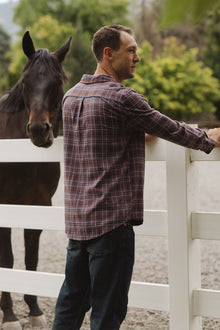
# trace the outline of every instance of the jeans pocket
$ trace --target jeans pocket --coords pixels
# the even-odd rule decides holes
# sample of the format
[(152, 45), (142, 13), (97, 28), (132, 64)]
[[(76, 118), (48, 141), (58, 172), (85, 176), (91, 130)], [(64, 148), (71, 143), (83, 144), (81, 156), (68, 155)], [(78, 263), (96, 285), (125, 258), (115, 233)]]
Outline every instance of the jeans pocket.
[(69, 239), (68, 246), (67, 245), (67, 250), (76, 250), (81, 248), (81, 246), (82, 242), (80, 241)]
[(91, 240), (88, 245), (87, 247), (87, 251), (91, 254), (95, 256), (104, 256), (112, 253), (112, 233), (110, 232)]

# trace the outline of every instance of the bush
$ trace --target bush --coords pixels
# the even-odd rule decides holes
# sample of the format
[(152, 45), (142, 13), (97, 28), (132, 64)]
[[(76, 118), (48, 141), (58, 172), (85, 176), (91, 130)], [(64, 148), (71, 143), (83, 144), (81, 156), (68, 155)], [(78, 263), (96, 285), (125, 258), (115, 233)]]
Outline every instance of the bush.
[(174, 119), (181, 120), (189, 120), (192, 115), (205, 112), (210, 113), (216, 111), (215, 102), (220, 99), (219, 94), (219, 83), (217, 79), (213, 77), (211, 68), (205, 67), (203, 63), (196, 60), (197, 50), (195, 49), (186, 50), (184, 46), (179, 44), (178, 40), (174, 37), (166, 39), (163, 53), (154, 59), (152, 58), (152, 47), (148, 42), (144, 42), (139, 52), (141, 60), (137, 65), (135, 78), (126, 82), (126, 85), (132, 87), (138, 92), (144, 95), (148, 100), (150, 105), (158, 110)]

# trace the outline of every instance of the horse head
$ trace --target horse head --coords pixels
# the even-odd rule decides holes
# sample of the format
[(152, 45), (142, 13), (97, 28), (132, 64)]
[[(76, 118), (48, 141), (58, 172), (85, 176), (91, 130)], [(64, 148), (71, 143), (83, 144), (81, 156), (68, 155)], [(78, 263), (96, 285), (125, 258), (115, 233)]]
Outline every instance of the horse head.
[(22, 95), (25, 107), (28, 114), (28, 122), (26, 128), (27, 135), (36, 146), (41, 147), (49, 147), (52, 145), (54, 137), (58, 136), (59, 120), (61, 117), (61, 111), (63, 92), (63, 82), (66, 78), (61, 65), (70, 47), (71, 37), (69, 39), (64, 45), (54, 52), (50, 52), (46, 49), (41, 49), (35, 50), (33, 42), (28, 31), (23, 36), (22, 44), (24, 52), (28, 59), (28, 61), (23, 71), (21, 82), (22, 84)]

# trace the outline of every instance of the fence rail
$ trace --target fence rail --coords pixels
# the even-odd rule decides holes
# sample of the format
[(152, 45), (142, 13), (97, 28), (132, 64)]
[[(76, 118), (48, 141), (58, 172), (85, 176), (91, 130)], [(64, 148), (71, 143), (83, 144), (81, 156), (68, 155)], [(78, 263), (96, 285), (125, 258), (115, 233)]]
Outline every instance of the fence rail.
[[(162, 140), (158, 140), (146, 146), (146, 161), (159, 161), (166, 162), (168, 210), (144, 210), (144, 225), (135, 228), (136, 235), (168, 236), (169, 264), (169, 284), (158, 284), (138, 282), (132, 282), (129, 294), (129, 306), (168, 311), (170, 315), (170, 330), (201, 330), (201, 316), (220, 317), (220, 291), (201, 289), (200, 244), (199, 239), (220, 239), (220, 212), (197, 212), (196, 176), (194, 165), (196, 161), (220, 161), (220, 150), (215, 150), (209, 155), (196, 151), (189, 150)], [(7, 227), (39, 229), (64, 230), (64, 207), (8, 205), (1, 204), (0, 209), (0, 227)], [(57, 297), (64, 275), (12, 269), (0, 268), (0, 290), (53, 297)], [(34, 147), (29, 140), (0, 140), (0, 162), (52, 162), (63, 161), (63, 138), (57, 138), (52, 147), (48, 149)]]

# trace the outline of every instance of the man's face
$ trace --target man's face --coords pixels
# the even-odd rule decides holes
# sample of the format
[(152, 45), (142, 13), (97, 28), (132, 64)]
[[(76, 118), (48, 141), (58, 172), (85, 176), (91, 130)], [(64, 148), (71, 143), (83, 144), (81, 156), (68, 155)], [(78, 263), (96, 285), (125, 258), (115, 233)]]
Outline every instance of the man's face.
[(117, 51), (112, 51), (113, 58), (112, 61), (112, 67), (120, 82), (124, 81), (122, 80), (133, 78), (136, 66), (136, 63), (140, 61), (140, 59), (138, 55), (137, 54), (137, 44), (133, 36), (125, 32), (121, 32), (120, 41), (121, 39), (121, 45), (119, 50)]

